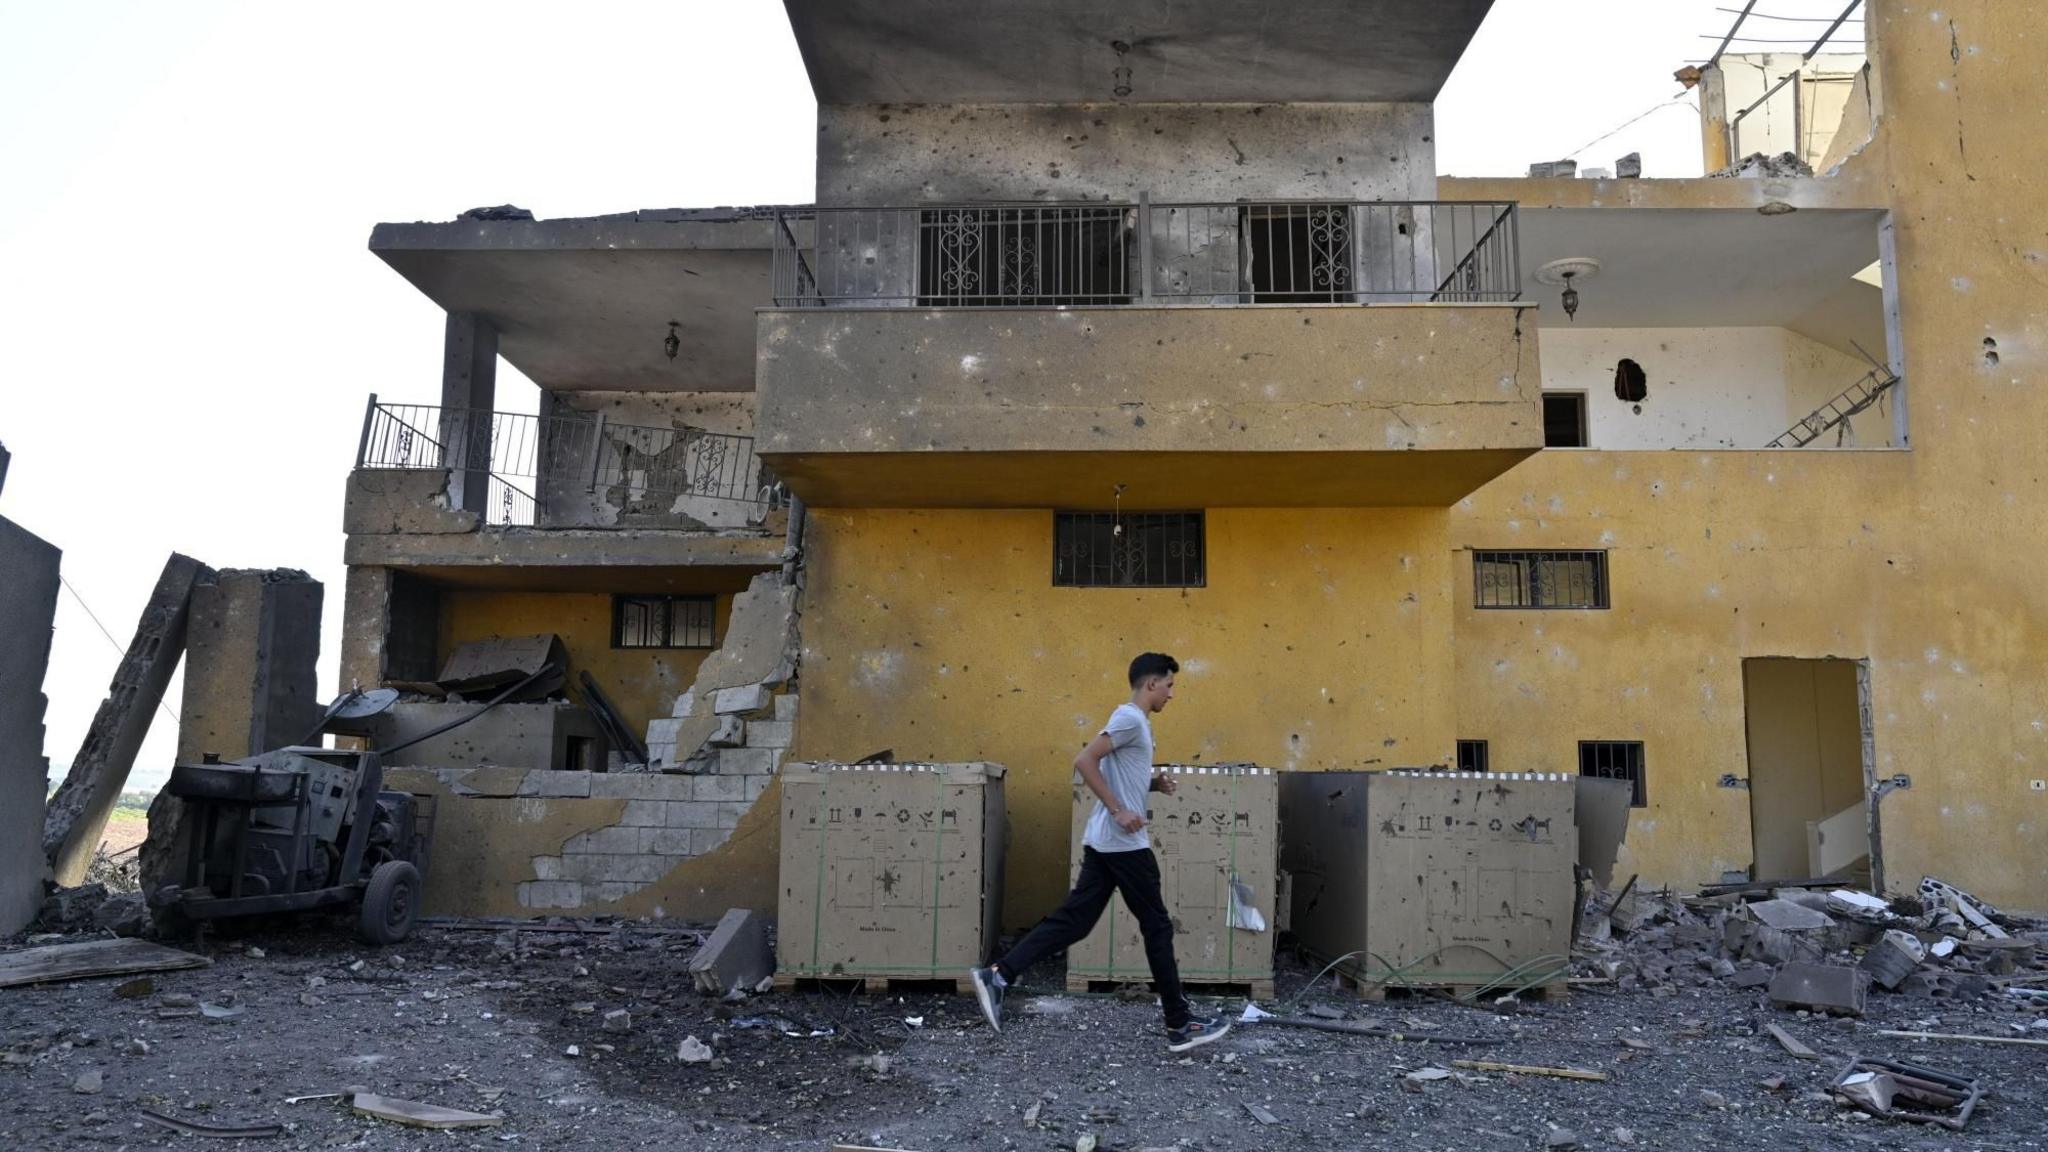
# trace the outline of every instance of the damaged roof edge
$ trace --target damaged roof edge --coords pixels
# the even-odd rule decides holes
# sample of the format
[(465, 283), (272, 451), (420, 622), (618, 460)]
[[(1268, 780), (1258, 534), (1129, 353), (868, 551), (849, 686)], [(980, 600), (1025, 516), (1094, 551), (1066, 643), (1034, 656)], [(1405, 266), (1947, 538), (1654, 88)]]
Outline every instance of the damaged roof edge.
[(809, 214), (810, 205), (654, 209), (587, 217), (572, 217), (543, 220), (467, 218), (444, 222), (380, 223), (373, 228), (368, 247), (373, 252), (420, 250), (764, 250), (774, 246), (776, 214), (784, 212)]

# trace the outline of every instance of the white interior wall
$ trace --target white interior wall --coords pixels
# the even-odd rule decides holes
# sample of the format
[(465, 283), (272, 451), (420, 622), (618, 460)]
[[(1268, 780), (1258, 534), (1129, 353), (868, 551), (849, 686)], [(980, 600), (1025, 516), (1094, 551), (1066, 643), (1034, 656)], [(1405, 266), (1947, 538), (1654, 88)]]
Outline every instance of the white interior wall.
[[(1577, 328), (1545, 327), (1541, 334), (1542, 375), (1545, 390), (1586, 392), (1591, 447), (1605, 449), (1761, 449), (1793, 423), (1854, 382), (1868, 368), (1861, 361), (1786, 329), (1773, 327), (1697, 328)], [(1635, 360), (1646, 372), (1648, 395), (1639, 414), (1614, 396), (1615, 365), (1624, 357)], [(1890, 419), (1874, 410), (1854, 419), (1857, 447), (1886, 446)], [(1812, 447), (1834, 446), (1833, 432)]]

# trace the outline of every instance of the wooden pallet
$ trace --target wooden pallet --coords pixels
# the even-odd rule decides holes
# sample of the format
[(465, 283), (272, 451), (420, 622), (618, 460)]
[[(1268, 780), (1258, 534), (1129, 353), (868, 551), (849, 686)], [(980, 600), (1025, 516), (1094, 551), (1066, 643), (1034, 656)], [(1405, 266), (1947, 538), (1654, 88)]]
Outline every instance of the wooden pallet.
[[(1274, 981), (1270, 977), (1245, 981), (1216, 981), (1182, 980), (1184, 990), (1193, 995), (1244, 997), (1257, 1001), (1271, 1001), (1275, 998)], [(1150, 980), (1121, 980), (1096, 977), (1069, 975), (1064, 983), (1069, 994), (1115, 992), (1124, 988), (1143, 988), (1147, 997), (1152, 994)]]
[(973, 983), (967, 978), (883, 975), (815, 977), (777, 972), (772, 978), (774, 990), (779, 993), (828, 991), (841, 995), (920, 994), (947, 994), (973, 996)]
[[(1352, 992), (1361, 1000), (1374, 1001), (1447, 995), (1462, 999), (1469, 998), (1487, 985), (1479, 983), (1452, 983), (1411, 980), (1385, 983), (1361, 980), (1353, 974), (1339, 970), (1334, 973), (1340, 987)], [(1549, 1002), (1559, 1002), (1569, 998), (1566, 977), (1560, 975), (1551, 981), (1524, 989), (1517, 993), (1519, 998)], [(1481, 998), (1487, 1001), (1507, 993), (1509, 987), (1492, 988)]]

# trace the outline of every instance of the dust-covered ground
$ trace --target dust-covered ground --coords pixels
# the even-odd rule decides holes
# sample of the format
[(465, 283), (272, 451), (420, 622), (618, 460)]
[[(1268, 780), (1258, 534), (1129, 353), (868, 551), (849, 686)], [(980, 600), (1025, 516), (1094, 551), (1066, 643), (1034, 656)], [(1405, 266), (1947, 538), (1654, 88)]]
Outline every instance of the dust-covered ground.
[[(1715, 980), (1655, 995), (1580, 986), (1566, 1002), (1528, 1002), (1508, 1012), (1425, 998), (1366, 1004), (1293, 968), (1280, 981), (1282, 1003), (1339, 1009), (1354, 1019), (1485, 1042), (1467, 1045), (1420, 1043), (1248, 1025), (1187, 1058), (1166, 1053), (1157, 1010), (1149, 1001), (1029, 994), (1060, 987), (1055, 969), (1013, 993), (1006, 1030), (989, 1032), (968, 1000), (947, 994), (853, 996), (828, 991), (763, 995), (732, 1004), (692, 993), (685, 970), (695, 936), (628, 925), (593, 934), (423, 927), (407, 944), (380, 950), (357, 946), (338, 922), (301, 918), (212, 943), (212, 967), (155, 975), (149, 994), (121, 998), (119, 977), (0, 991), (0, 1146), (9, 1149), (207, 1147), (258, 1149), (825, 1149), (836, 1143), (911, 1149), (1076, 1149), (1162, 1149), (1901, 1148), (2040, 1148), (2048, 1145), (2048, 1049), (1883, 1039), (1880, 1027), (2043, 1037), (2027, 1007), (2001, 995), (1969, 1002), (1872, 995), (1869, 1016), (1857, 1021), (1801, 1017)], [(1837, 1106), (1821, 1091), (1851, 1053), (1900, 1059), (1980, 1078), (1989, 1091), (1965, 1133), (1878, 1120)], [(505, 1115), (499, 1128), (435, 1133), (354, 1115), (337, 1099), (286, 1103), (288, 1097), (347, 1089)], [(1606, 1082), (1462, 1071), (1420, 1083), (1405, 1074), (1459, 1058), (1604, 1071)], [(283, 1135), (227, 1143), (176, 1134), (139, 1120), (144, 1107), (209, 1125), (283, 1123)], [(1794, 1059), (1762, 1030), (1768, 1020), (1826, 1054), (1821, 1062)], [(693, 1035), (719, 1054), (708, 1065), (678, 1062), (678, 1043)], [(628, 1030), (606, 1030), (605, 1012), (627, 1011)]]

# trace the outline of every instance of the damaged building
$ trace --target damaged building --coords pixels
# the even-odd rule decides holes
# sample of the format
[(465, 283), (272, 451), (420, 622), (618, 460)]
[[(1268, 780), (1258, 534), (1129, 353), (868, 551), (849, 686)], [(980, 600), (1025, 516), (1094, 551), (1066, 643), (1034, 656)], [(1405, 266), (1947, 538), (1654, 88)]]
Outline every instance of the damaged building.
[[(819, 113), (815, 203), (540, 220), (512, 209), (374, 228), (371, 252), (447, 313), (440, 398), (370, 396), (348, 491), (343, 683), (400, 690), (389, 734), (422, 731), (492, 690), (460, 674), (479, 646), (510, 645), (553, 667), (551, 689), (391, 759), (390, 779), (432, 801), (428, 909), (481, 916), (564, 912), (701, 917), (774, 903), (782, 764), (871, 758), (1006, 765), (1010, 840), (1002, 921), (1022, 926), (1055, 904), (1067, 877), (1070, 765), (1139, 649), (1182, 659), (1181, 703), (1159, 725), (1161, 760), (1299, 771), (1446, 768), (1621, 778), (1636, 810), (1617, 872), (1656, 886), (1845, 875), (1881, 890), (1935, 873), (2006, 907), (2047, 908), (2034, 806), (2048, 803), (2048, 689), (2028, 642), (2048, 605), (2007, 551), (2042, 535), (2035, 361), (2040, 214), (2003, 109), (2035, 99), (2024, 67), (1977, 54), (2022, 33), (2026, 16), (1979, 5), (1968, 36), (1876, 6), (1866, 57), (1795, 72), (1785, 112), (1734, 58), (1704, 69), (1708, 169), (1783, 149), (1818, 177), (1763, 165), (1705, 179), (1456, 178), (1436, 172), (1432, 103), (1488, 5), (1392, 3), (1370, 22), (1305, 8), (1243, 59), (1232, 5), (1178, 4), (1165, 31), (1055, 1), (988, 12), (789, 0)], [(542, 388), (537, 415), (511, 412), (494, 381), (500, 357)]]

